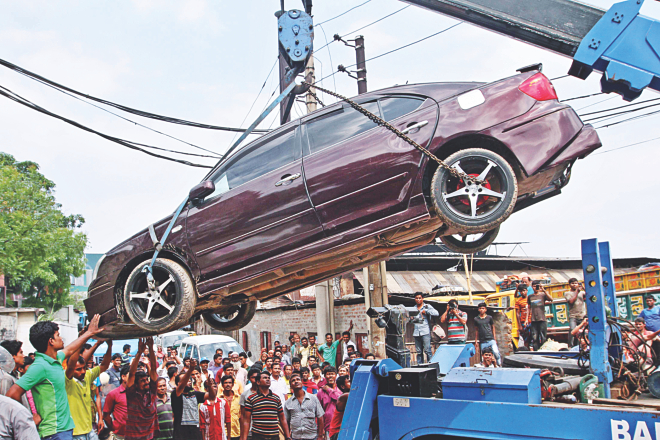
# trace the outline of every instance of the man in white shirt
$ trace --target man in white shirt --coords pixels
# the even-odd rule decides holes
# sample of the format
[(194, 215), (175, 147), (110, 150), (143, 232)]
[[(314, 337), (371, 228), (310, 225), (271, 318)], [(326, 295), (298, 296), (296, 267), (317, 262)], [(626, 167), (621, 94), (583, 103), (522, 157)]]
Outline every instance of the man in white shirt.
[(278, 363), (274, 363), (272, 367), (270, 390), (280, 398), (281, 402), (286, 402), (287, 398), (290, 393), (289, 388), (283, 375), (281, 371), (281, 365)]
[(349, 330), (342, 333), (342, 353), (343, 355), (342, 362), (347, 361), (345, 360), (350, 359), (348, 350), (348, 346), (352, 346), (353, 350), (357, 352), (357, 347), (354, 342), (350, 340), (350, 332), (354, 326), (351, 320)]
[(475, 367), (482, 368), (498, 368), (493, 351), (489, 346), (482, 351), (482, 363), (476, 364)]

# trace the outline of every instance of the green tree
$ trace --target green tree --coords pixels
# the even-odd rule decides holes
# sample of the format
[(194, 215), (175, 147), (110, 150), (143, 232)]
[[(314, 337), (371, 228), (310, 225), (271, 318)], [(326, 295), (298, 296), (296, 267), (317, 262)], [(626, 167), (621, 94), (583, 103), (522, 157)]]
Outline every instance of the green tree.
[(26, 297), (26, 305), (44, 307), (50, 312), (58, 310), (62, 307), (73, 303), (70, 293), (70, 276), (81, 276), (85, 266), (84, 250), (87, 244), (87, 236), (78, 230), (85, 221), (81, 215), (65, 215), (61, 210), (61, 205), (55, 201), (54, 192), (55, 184), (40, 173), (38, 165), (32, 161), (17, 162), (13, 156), (0, 152), (0, 274), (4, 274), (7, 280), (9, 289)]

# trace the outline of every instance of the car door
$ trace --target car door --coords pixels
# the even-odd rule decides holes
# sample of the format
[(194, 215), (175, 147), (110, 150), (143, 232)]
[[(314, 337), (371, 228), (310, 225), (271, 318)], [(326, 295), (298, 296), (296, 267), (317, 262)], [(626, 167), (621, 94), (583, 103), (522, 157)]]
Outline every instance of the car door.
[[(304, 122), (304, 168), (306, 182), (312, 203), (317, 211), (326, 233), (335, 234), (406, 209), (411, 185), (417, 173), (422, 153), (418, 151), (384, 127), (378, 127), (374, 122), (347, 105), (334, 107)], [(386, 120), (400, 130), (421, 123), (422, 127), (411, 131), (408, 135), (423, 146), (429, 143), (435, 128), (437, 119), (437, 104), (432, 100), (414, 96), (389, 96), (361, 103), (363, 107)]]
[[(317, 239), (324, 232), (307, 196), (302, 174), (301, 145), (298, 124), (292, 123), (274, 133), (270, 134), (239, 151), (215, 172), (211, 176), (216, 190), (201, 203), (189, 209), (186, 226), (189, 244), (200, 268), (201, 279), (198, 285), (202, 294), (207, 290), (209, 280), (215, 280), (212, 284), (214, 289), (227, 282), (248, 277), (260, 271), (259, 263)], [(226, 281), (217, 280), (225, 275)]]

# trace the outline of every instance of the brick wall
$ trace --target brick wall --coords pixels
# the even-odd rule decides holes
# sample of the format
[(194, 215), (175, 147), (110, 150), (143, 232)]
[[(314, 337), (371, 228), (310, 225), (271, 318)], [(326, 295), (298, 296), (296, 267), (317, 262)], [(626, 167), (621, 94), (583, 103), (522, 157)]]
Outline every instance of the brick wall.
[[(260, 352), (262, 332), (271, 332), (271, 344), (277, 340), (288, 345), (288, 338), (292, 331), (304, 336), (317, 332), (316, 315), (316, 308), (310, 307), (297, 309), (285, 310), (281, 309), (269, 310), (258, 310), (249, 325), (239, 330), (237, 340), (243, 345), (243, 332), (247, 332), (248, 342), (246, 349), (253, 353), (253, 359)], [(335, 332), (341, 332), (349, 329), (351, 319), (354, 324), (352, 335), (359, 333), (367, 333), (368, 323), (363, 304), (334, 304)]]

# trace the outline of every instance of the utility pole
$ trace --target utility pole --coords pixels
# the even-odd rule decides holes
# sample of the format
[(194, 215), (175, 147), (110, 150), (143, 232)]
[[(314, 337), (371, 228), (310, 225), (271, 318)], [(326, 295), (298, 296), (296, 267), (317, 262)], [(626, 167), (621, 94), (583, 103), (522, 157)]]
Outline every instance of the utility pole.
[[(385, 261), (373, 264), (363, 269), (364, 283), (365, 307), (365, 311), (371, 307), (382, 307), (388, 304), (387, 275)], [(357, 71), (351, 72), (347, 71), (343, 66), (339, 66), (338, 70), (346, 72), (351, 77), (356, 79), (358, 84), (358, 94), (362, 94), (367, 93), (367, 76), (364, 37), (360, 35), (356, 37), (354, 46), (343, 40), (336, 34), (335, 39), (342, 42), (346, 45), (355, 48), (356, 54), (356, 63)], [(368, 322), (369, 327), (368, 332), (368, 341), (371, 352), (375, 354), (377, 358), (383, 359), (387, 357), (386, 352), (386, 330), (380, 328), (375, 324), (375, 320), (370, 319)], [(352, 76), (354, 72), (358, 76)]]
[[(311, 113), (317, 109), (317, 102), (314, 96), (316, 88), (310, 87), (306, 95), (306, 103), (307, 113)], [(305, 78), (311, 78), (311, 84), (315, 84), (315, 74), (314, 59), (311, 55), (305, 69)]]
[(365, 58), (364, 37), (360, 35), (355, 40), (356, 58), (357, 72), (358, 90), (358, 94), (362, 94), (367, 92), (366, 63)]
[[(357, 71), (348, 71), (342, 64), (337, 67), (337, 71), (346, 73), (350, 77), (356, 79), (358, 83), (358, 94), (362, 94), (367, 92), (367, 78), (365, 50), (364, 41), (364, 37), (360, 35), (353, 40), (343, 40), (338, 34), (334, 34), (334, 41), (340, 41), (347, 46), (355, 48), (356, 54), (356, 63)], [(351, 44), (347, 41), (352, 41), (356, 44)]]

